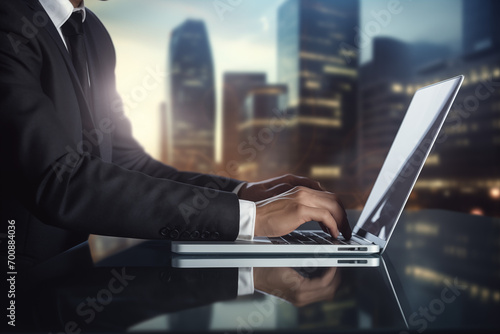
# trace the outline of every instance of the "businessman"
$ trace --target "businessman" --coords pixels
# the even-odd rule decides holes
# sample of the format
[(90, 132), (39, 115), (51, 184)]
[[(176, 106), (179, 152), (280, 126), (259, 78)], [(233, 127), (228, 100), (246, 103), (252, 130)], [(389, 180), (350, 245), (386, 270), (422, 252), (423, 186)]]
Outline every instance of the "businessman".
[(103, 25), (81, 0), (0, 0), (0, 123), (2, 167), (1, 171), (2, 235), (2, 253), (7, 252), (8, 230), (15, 230), (16, 256), (29, 264), (44, 260), (86, 239), (89, 233), (95, 234), (152, 239), (189, 240), (220, 240), (251, 239), (255, 236), (277, 236), (289, 233), (306, 221), (316, 220), (335, 237), (341, 232), (349, 239), (351, 232), (343, 207), (336, 195), (322, 190), (318, 183), (306, 178), (289, 175), (256, 183), (244, 182), (222, 177), (178, 171), (151, 158), (133, 138), (130, 123), (123, 114), (115, 83), (115, 53), (110, 36)]

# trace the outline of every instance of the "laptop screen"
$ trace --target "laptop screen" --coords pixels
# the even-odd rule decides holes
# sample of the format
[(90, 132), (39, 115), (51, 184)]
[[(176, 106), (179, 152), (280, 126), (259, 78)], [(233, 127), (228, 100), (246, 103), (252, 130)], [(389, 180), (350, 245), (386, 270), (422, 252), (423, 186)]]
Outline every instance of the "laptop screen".
[(359, 219), (354, 229), (357, 234), (384, 247), (390, 236), (409, 196), (419, 174), (429, 153), (463, 80), (463, 76), (459, 76), (430, 86), (422, 88), (416, 92), (390, 149)]

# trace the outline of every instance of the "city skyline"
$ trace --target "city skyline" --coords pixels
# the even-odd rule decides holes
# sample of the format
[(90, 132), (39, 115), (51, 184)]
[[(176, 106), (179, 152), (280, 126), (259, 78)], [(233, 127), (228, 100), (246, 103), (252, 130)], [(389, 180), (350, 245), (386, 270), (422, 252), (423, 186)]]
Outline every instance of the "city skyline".
[[(168, 88), (165, 83), (168, 72), (166, 65), (168, 37), (173, 28), (189, 18), (204, 20), (212, 43), (215, 66), (217, 126), (216, 160), (220, 161), (222, 157), (222, 92), (224, 72), (260, 72), (266, 74), (268, 82), (277, 83), (276, 49), (277, 29), (277, 9), (286, 0), (244, 1), (224, 13), (221, 20), (211, 1), (195, 0), (151, 0), (146, 7), (133, 0), (110, 1), (86, 0), (85, 4), (98, 15), (109, 31), (114, 41), (117, 53), (117, 88), (125, 103), (127, 114), (133, 125), (134, 135), (150, 154), (156, 158), (161, 158), (160, 131), (160, 105), (165, 101)], [(405, 40), (405, 33), (408, 40), (424, 40), (429, 36), (428, 31), (434, 27), (440, 27), (444, 18), (450, 32), (444, 32), (440, 29), (440, 36), (451, 44), (460, 41), (459, 31), (452, 31), (462, 21), (456, 15), (461, 13), (461, 6), (457, 6), (460, 0), (428, 1), (402, 1), (403, 11), (392, 19), (389, 25), (381, 26), (380, 34), (396, 37)], [(367, 23), (374, 21), (372, 11), (378, 12), (387, 8), (387, 1), (377, 0), (361, 0), (360, 27), (367, 29)], [(154, 89), (143, 91), (143, 96), (138, 94), (144, 80), (150, 78), (157, 79)], [(371, 50), (370, 42), (366, 47), (359, 48), (362, 63), (368, 61)], [(418, 16), (425, 14), (426, 25), (413, 25), (409, 28), (403, 29), (406, 24), (418, 21)]]
[[(194, 0), (151, 0), (146, 7), (135, 0), (126, 0), (103, 2), (95, 0), (86, 0), (85, 5), (96, 13), (106, 26), (114, 42), (117, 55), (117, 88), (124, 101), (127, 116), (132, 120), (134, 135), (145, 148), (147, 152), (156, 158), (160, 158), (160, 104), (167, 100), (170, 88), (165, 84), (171, 71), (166, 67), (170, 35), (173, 29), (187, 19), (199, 19), (205, 22), (211, 43), (213, 52), (216, 88), (217, 135), (216, 151), (218, 162), (222, 157), (222, 93), (224, 72), (239, 72), (244, 71), (265, 72), (269, 82), (274, 82), (276, 77), (275, 35), (276, 7), (285, 0), (246, 1), (220, 16), (214, 7), (212, 1)], [(133, 98), (133, 93), (139, 90), (144, 80), (151, 72), (159, 79), (158, 86), (145, 92), (145, 97)]]
[[(436, 6), (426, 0), (416, 3), (405, 1), (385, 3), (360, 1), (360, 9), (356, 8), (357, 1), (287, 0), (273, 3), (280, 5), (275, 9), (266, 9), (275, 21), (261, 18), (260, 23), (268, 38), (261, 43), (248, 43), (248, 50), (233, 42), (241, 53), (236, 62), (228, 61), (224, 66), (229, 69), (221, 71), (219, 54), (221, 45), (213, 44), (216, 89), (215, 157), (213, 166), (199, 171), (213, 173), (225, 168), (228, 161), (222, 155), (245, 143), (250, 134), (259, 134), (266, 119), (237, 123), (244, 113), (257, 113), (251, 108), (238, 106), (244, 99), (244, 91), (250, 89), (242, 86), (234, 105), (226, 109), (226, 97), (230, 83), (227, 79), (232, 74), (260, 74), (267, 85), (286, 85), (286, 117), (285, 122), (287, 130), (280, 134), (281, 140), (288, 138), (289, 145), (281, 145), (278, 153), (266, 158), (268, 152), (257, 152), (259, 156), (248, 165), (243, 153), (236, 150), (234, 158), (247, 173), (240, 176), (250, 180), (275, 175), (269, 172), (276, 164), (271, 159), (288, 160), (288, 168), (276, 169), (276, 173), (289, 172), (318, 179), (345, 199), (348, 207), (359, 207), (363, 203), (366, 192), (376, 176), (403, 114), (416, 88), (445, 79), (447, 74), (456, 75), (455, 70), (440, 70), (444, 66), (466, 71), (472, 80), (478, 75), (483, 78), (482, 59), (474, 63), (461, 60), (463, 54), (489, 46), (488, 34), (495, 36), (496, 24), (492, 20), (491, 31), (477, 28), (483, 26), (489, 12), (496, 10), (485, 5), (486, 1), (476, 9), (462, 10), (463, 1), (445, 1)], [(198, 21), (205, 23), (210, 41), (237, 35), (235, 31), (222, 33), (215, 27), (220, 24), (230, 26), (236, 22), (228, 23), (244, 8), (243, 3), (221, 13), (214, 7), (210, 16)], [(422, 27), (410, 21), (397, 33), (393, 32), (408, 13), (427, 13), (424, 8), (444, 11), (445, 3), (451, 9), (438, 21)], [(266, 69), (254, 69), (247, 66), (256, 62), (254, 58), (261, 49), (257, 45), (268, 45), (266, 59), (275, 58), (277, 66)], [(438, 172), (433, 178), (418, 181), (410, 202), (422, 192), (435, 190), (438, 183), (444, 180)], [(464, 189), (491, 189), (491, 198), (499, 188), (494, 178), (481, 186), (479, 180), (463, 183)], [(447, 164), (446, 155), (432, 154), (423, 175)], [(206, 15), (207, 8), (193, 0), (184, 5), (184, 10)], [(440, 200), (454, 198), (453, 187), (461, 189), (455, 178), (444, 183), (454, 185), (443, 190)], [(172, 112), (171, 87), (166, 87), (162, 114)], [(491, 203), (474, 207), (462, 206), (462, 210), (478, 213), (491, 212)], [(429, 25), (442, 30), (445, 42), (429, 35)], [(452, 141), (464, 149), (470, 142), (466, 135)], [(489, 59), (488, 68), (495, 71), (497, 59)], [(250, 95), (250, 104), (264, 99), (256, 95)], [(240, 133), (230, 135), (231, 121)], [(422, 39), (418, 32), (427, 31), (428, 39)], [(368, 128), (361, 121), (373, 117)], [(163, 81), (168, 82), (175, 73), (170, 72)], [(466, 14), (477, 13), (472, 22)], [(363, 88), (358, 95), (358, 84), (363, 83)], [(178, 2), (168, 1), (174, 9)], [(158, 117), (160, 108), (159, 102), (155, 109)], [(250, 21), (246, 17), (240, 28)], [(475, 35), (471, 43), (468, 39), (468, 35)], [(174, 127), (173, 120), (163, 117)], [(374, 39), (367, 45), (363, 39)], [(165, 161), (183, 169), (173, 161)], [(462, 46), (471, 50), (462, 53)], [(468, 75), (463, 86), (468, 87)], [(230, 67), (236, 64), (241, 67), (234, 69)], [(269, 112), (267, 122), (273, 117)], [(372, 137), (362, 137), (370, 132)], [(234, 46), (225, 46), (227, 51)], [(477, 122), (472, 125), (477, 130)], [(221, 22), (213, 23), (214, 18)], [(274, 41), (269, 34), (276, 36)]]

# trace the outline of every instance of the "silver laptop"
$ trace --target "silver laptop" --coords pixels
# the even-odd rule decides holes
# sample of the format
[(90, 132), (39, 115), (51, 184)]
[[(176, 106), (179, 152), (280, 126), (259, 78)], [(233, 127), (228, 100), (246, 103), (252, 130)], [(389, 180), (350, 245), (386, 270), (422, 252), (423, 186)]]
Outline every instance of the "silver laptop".
[(318, 254), (347, 254), (351, 255), (383, 253), (414, 185), (458, 92), (464, 77), (461, 75), (420, 89), (414, 95), (404, 118), (360, 216), (353, 230), (352, 238), (347, 242), (341, 235), (337, 240), (326, 233), (315, 230), (297, 230), (285, 236), (269, 238), (265, 237), (257, 237), (252, 241), (213, 242), (209, 241), (180, 241), (172, 242), (172, 251), (176, 253), (275, 253)]
[(297, 268), (308, 267), (312, 268), (347, 267), (378, 267), (380, 263), (380, 257), (377, 255), (358, 257), (345, 256), (343, 257), (333, 257), (329, 256), (317, 257), (301, 257), (300, 255), (272, 256), (255, 256), (250, 255), (236, 256), (228, 256), (227, 254), (219, 255), (182, 255), (177, 254), (172, 256), (172, 267), (177, 268), (227, 268), (250, 267), (288, 267)]

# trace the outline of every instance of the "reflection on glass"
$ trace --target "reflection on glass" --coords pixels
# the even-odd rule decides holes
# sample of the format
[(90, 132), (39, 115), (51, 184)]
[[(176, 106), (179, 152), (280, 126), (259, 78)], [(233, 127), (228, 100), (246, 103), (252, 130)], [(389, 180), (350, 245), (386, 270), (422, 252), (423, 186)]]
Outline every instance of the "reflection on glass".
[(287, 301), (298, 307), (321, 301), (332, 300), (341, 282), (341, 272), (340, 268), (254, 268), (253, 274), (255, 289), (278, 297)]

